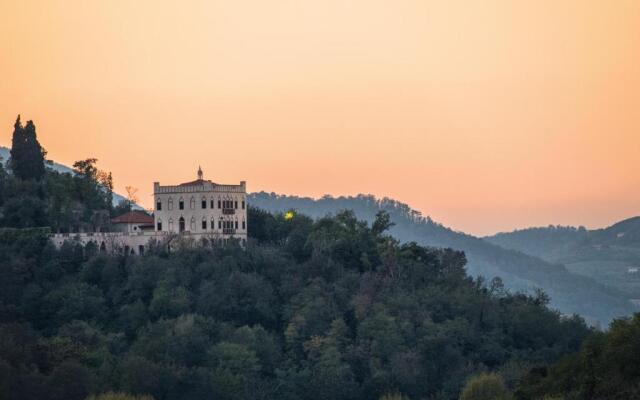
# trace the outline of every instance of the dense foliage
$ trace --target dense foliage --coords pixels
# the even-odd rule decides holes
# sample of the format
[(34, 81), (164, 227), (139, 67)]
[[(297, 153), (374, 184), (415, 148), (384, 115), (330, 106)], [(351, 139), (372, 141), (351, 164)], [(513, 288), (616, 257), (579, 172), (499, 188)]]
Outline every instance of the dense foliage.
[(482, 371), (497, 371), (511, 387), (534, 365), (549, 363), (578, 348), (589, 331), (579, 318), (564, 318), (545, 307), (547, 297), (508, 294), (498, 280), (488, 283), (468, 278), (464, 270), (465, 256), (457, 251), (428, 249), (412, 243), (401, 245), (383, 233), (390, 223), (383, 213), (371, 228), (348, 212), (314, 221), (299, 214), (289, 219), (250, 209), (251, 242), (246, 250), (233, 244), (223, 248), (185, 248), (167, 255), (159, 246), (144, 257), (107, 256), (71, 243), (56, 251), (40, 231), (0, 241), (0, 376), (6, 377), (0, 383), (3, 399), (82, 399), (88, 395), (111, 390), (153, 395), (157, 399), (245, 399), (268, 398), (291, 399), (370, 399), (397, 392), (411, 399), (433, 398), (456, 399), (467, 376)]
[(111, 214), (118, 211), (113, 209), (113, 181), (111, 175), (96, 168), (97, 159), (89, 159), (76, 162), (72, 173), (61, 173), (45, 167), (44, 157), (46, 153), (37, 140), (34, 125), (31, 120), (23, 127), (18, 117), (13, 136), (13, 146), (6, 170), (0, 162), (0, 227), (26, 228), (33, 227), (49, 227), (54, 231), (95, 231), (108, 228)]
[(460, 400), (510, 400), (511, 396), (505, 385), (504, 380), (499, 375), (494, 374), (483, 373), (479, 375), (471, 378), (464, 387), (460, 396)]
[(581, 399), (623, 400), (640, 398), (640, 313), (631, 318), (616, 320), (611, 325), (609, 331), (592, 335), (584, 343), (580, 352), (567, 356), (556, 364), (548, 368), (544, 367), (534, 369), (524, 380), (516, 393), (516, 398), (524, 400), (550, 397), (566, 399)]
[(536, 288), (541, 288), (550, 295), (552, 306), (567, 314), (579, 313), (591, 323), (606, 327), (612, 318), (629, 315), (638, 310), (628, 300), (629, 296), (616, 288), (606, 287), (601, 282), (580, 274), (572, 273), (563, 265), (546, 261), (534, 256), (501, 247), (482, 239), (447, 228), (414, 210), (407, 205), (390, 199), (378, 199), (370, 195), (339, 197), (325, 196), (319, 199), (262, 193), (253, 193), (249, 198), (249, 204), (273, 212), (283, 212), (290, 209), (295, 209), (314, 218), (318, 218), (330, 213), (334, 214), (345, 209), (353, 210), (358, 218), (372, 223), (378, 211), (386, 211), (395, 225), (389, 232), (397, 239), (403, 242), (414, 241), (421, 245), (437, 247), (448, 247), (464, 251), (468, 259), (467, 271), (471, 276), (500, 277), (507, 288), (513, 291), (532, 291)]

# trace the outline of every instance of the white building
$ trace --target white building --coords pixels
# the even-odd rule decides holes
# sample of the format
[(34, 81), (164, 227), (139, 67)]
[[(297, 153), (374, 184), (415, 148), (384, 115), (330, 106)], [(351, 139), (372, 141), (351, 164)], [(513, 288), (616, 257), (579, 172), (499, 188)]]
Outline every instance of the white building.
[(247, 238), (247, 224), (246, 181), (241, 181), (239, 185), (231, 185), (219, 184), (203, 179), (203, 172), (199, 167), (196, 180), (176, 185), (163, 186), (158, 182), (154, 182), (154, 210), (152, 215), (139, 211), (133, 211), (112, 219), (113, 232), (57, 234), (51, 236), (52, 241), (58, 246), (71, 239), (80, 241), (84, 245), (92, 242), (102, 251), (120, 251), (135, 254), (143, 254), (151, 239), (169, 245), (177, 238), (191, 239), (198, 243), (216, 243), (225, 242), (232, 238), (237, 239), (244, 245)]
[(242, 181), (239, 185), (227, 185), (217, 184), (203, 178), (203, 171), (199, 168), (197, 180), (173, 186), (162, 186), (159, 182), (154, 182), (154, 209), (155, 230), (159, 232), (166, 232), (200, 234), (213, 234), (224, 238), (232, 236), (246, 239), (246, 182)]

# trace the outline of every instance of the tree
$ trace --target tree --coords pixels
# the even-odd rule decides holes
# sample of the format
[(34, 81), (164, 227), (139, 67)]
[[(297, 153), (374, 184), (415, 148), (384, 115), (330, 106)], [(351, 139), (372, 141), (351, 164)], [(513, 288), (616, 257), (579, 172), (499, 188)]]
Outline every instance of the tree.
[(405, 396), (399, 393), (392, 393), (390, 394), (386, 394), (381, 397), (380, 396), (380, 400), (409, 400), (408, 397)]
[(503, 380), (499, 375), (488, 373), (483, 373), (470, 379), (463, 389), (459, 400), (507, 400), (511, 398), (510, 394), (506, 388)]
[(385, 211), (379, 211), (376, 215), (376, 217), (372, 225), (371, 230), (374, 235), (378, 236), (389, 229), (395, 225), (391, 220), (389, 213)]
[(41, 146), (36, 137), (36, 129), (34, 124), (31, 120), (23, 127), (20, 120), (19, 114), (14, 125), (10, 164), (11, 170), (16, 177), (23, 180), (33, 179), (38, 180), (42, 179), (45, 173), (45, 158), (46, 152)]
[(88, 159), (76, 161), (73, 165), (73, 170), (77, 179), (75, 179), (77, 196), (84, 206), (87, 219), (92, 217), (92, 212), (96, 210), (111, 210), (113, 197), (113, 180), (111, 174), (100, 170), (96, 166), (97, 158), (88, 158)]
[(126, 186), (125, 188), (127, 195), (127, 201), (132, 205), (138, 202), (139, 200), (138, 195), (137, 197), (138, 188), (131, 186)]
[(153, 396), (147, 395), (133, 395), (123, 392), (114, 392), (111, 391), (97, 395), (93, 395), (89, 396), (86, 400), (154, 400)]
[(68, 361), (64, 361), (57, 367), (53, 371), (49, 379), (48, 383), (51, 399), (58, 400), (84, 400), (90, 392), (95, 388), (97, 379), (90, 369), (74, 360)]
[(0, 208), (3, 205), (5, 197), (5, 188), (7, 179), (7, 175), (2, 162), (2, 158), (0, 156)]

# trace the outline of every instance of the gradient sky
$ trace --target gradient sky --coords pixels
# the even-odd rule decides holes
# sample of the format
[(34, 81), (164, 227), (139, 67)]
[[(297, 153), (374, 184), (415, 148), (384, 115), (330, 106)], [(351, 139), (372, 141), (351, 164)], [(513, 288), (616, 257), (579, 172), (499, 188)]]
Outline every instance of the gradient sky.
[(566, 224), (600, 227), (640, 213), (640, 0), (474, 0), (172, 1), (53, 1), (0, 1), (0, 145), (9, 145), (16, 114), (35, 121), (41, 142), (54, 160), (68, 164), (80, 158), (97, 157), (101, 168), (113, 172), (118, 192), (131, 185), (139, 188), (142, 203), (151, 207), (152, 181), (169, 184), (193, 179), (200, 163), (207, 178), (224, 184), (247, 180), (249, 190), (313, 196), (367, 193), (395, 198), (458, 230), (481, 235), (531, 225)]

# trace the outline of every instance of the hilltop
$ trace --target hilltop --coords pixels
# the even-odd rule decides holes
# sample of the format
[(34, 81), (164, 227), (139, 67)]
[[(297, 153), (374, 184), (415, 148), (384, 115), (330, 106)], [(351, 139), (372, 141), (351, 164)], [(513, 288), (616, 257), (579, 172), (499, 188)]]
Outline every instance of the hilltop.
[[(66, 173), (73, 174), (73, 169), (65, 165), (56, 162), (51, 160), (47, 160), (46, 167), (52, 170), (62, 174)], [(0, 146), (0, 162), (4, 166), (10, 158), (10, 148)], [(114, 192), (113, 195), (113, 205), (116, 206), (127, 199), (123, 196)], [(143, 208), (133, 203), (133, 208), (141, 209)]]
[(464, 251), (468, 259), (467, 272), (473, 276), (481, 275), (489, 279), (499, 275), (509, 290), (531, 292), (537, 288), (541, 288), (549, 294), (552, 306), (567, 314), (578, 313), (592, 322), (598, 322), (605, 325), (614, 317), (632, 314), (635, 308), (628, 300), (628, 294), (613, 287), (609, 287), (589, 277), (575, 273), (560, 263), (550, 261), (522, 252), (448, 228), (404, 204), (390, 199), (378, 199), (370, 195), (364, 195), (336, 198), (329, 196), (317, 199), (261, 192), (252, 194), (248, 199), (251, 205), (273, 212), (283, 212), (292, 208), (315, 218), (330, 214), (334, 214), (345, 209), (353, 210), (358, 218), (372, 222), (377, 212), (381, 210), (388, 212), (395, 225), (390, 230), (390, 234), (403, 242), (414, 241), (422, 245), (456, 249)]
[(583, 227), (555, 226), (530, 228), (504, 233), (500, 233), (484, 239), (494, 244), (535, 256), (553, 263), (562, 263), (573, 273), (591, 278), (608, 285), (622, 290), (634, 299), (640, 299), (640, 273), (636, 272), (640, 265), (640, 216), (624, 220), (602, 229), (587, 230)]
[(398, 393), (410, 399), (456, 399), (468, 378), (489, 370), (500, 375), (510, 391), (533, 366), (550, 364), (579, 349), (580, 343), (592, 332), (579, 317), (565, 318), (546, 306), (548, 299), (542, 292), (530, 296), (506, 293), (499, 279), (489, 282), (471, 279), (465, 272), (465, 254), (455, 250), (425, 248), (414, 243), (400, 244), (386, 234), (390, 219), (381, 212), (371, 225), (357, 220), (351, 211), (313, 221), (301, 214), (285, 217), (250, 208), (250, 240), (245, 249), (232, 242), (227, 245), (191, 246), (188, 240), (168, 251), (164, 245), (152, 248), (143, 256), (106, 254), (70, 241), (57, 250), (40, 231), (25, 229), (4, 230), (0, 238), (0, 371), (0, 398), (58, 400), (83, 400), (91, 394), (115, 390), (167, 400), (223, 399), (344, 400), (375, 399)]
[[(537, 287), (545, 290), (551, 298), (551, 305), (566, 314), (578, 313), (592, 323), (600, 323), (603, 327), (614, 317), (632, 314), (634, 307), (629, 301), (629, 294), (614, 285), (606, 286), (588, 276), (566, 268), (561, 261), (545, 259), (537, 254), (511, 248), (447, 228), (406, 205), (391, 199), (377, 199), (373, 196), (363, 195), (352, 197), (336, 197), (327, 196), (317, 200), (309, 198), (263, 193), (252, 193), (248, 198), (249, 204), (275, 213), (295, 209), (316, 219), (331, 214), (336, 214), (343, 210), (353, 210), (358, 218), (372, 223), (377, 212), (381, 210), (388, 211), (394, 225), (389, 233), (402, 242), (414, 241), (422, 245), (460, 250), (464, 251), (468, 260), (467, 272), (472, 276), (482, 276), (489, 280), (494, 277), (499, 277), (504, 281), (506, 288), (514, 292), (521, 291), (533, 293)], [(50, 161), (46, 165), (51, 169), (62, 173), (73, 172), (70, 168), (61, 164)], [(8, 149), (0, 147), (0, 156), (6, 161), (9, 156)], [(114, 204), (125, 199), (121, 196), (114, 193)]]

